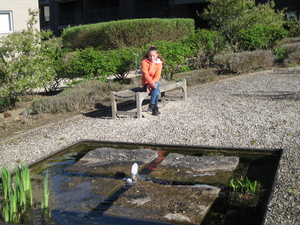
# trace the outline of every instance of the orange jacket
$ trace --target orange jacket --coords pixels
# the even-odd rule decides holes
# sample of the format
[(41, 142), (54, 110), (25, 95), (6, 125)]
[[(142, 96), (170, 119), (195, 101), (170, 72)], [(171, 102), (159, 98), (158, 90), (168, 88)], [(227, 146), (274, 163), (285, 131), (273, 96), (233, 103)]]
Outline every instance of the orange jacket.
[(162, 62), (158, 57), (155, 63), (151, 63), (148, 59), (144, 58), (142, 62), (142, 86), (146, 85), (147, 84), (151, 84), (159, 81), (161, 76), (162, 68)]

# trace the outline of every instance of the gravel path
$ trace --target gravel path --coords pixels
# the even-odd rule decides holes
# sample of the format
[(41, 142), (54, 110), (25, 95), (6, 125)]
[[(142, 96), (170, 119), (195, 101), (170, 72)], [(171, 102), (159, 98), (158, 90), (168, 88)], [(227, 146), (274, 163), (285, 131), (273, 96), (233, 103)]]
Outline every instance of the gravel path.
[(109, 117), (94, 118), (85, 116), (76, 117), (18, 135), (9, 138), (0, 142), (0, 166), (4, 165), (13, 168), (17, 160), (27, 161), (31, 163), (51, 153), (82, 139), (93, 139), (107, 141), (119, 141), (166, 144), (178, 144), (258, 148), (283, 148), (284, 151), (270, 203), (267, 211), (265, 224), (300, 224), (300, 167), (299, 163), (300, 157), (300, 68), (293, 68), (238, 76), (217, 82), (202, 85), (188, 89), (188, 99), (187, 103), (180, 101), (169, 101), (161, 110), (162, 116), (156, 117), (143, 113), (145, 118), (139, 120), (132, 118), (120, 118), (113, 120)]

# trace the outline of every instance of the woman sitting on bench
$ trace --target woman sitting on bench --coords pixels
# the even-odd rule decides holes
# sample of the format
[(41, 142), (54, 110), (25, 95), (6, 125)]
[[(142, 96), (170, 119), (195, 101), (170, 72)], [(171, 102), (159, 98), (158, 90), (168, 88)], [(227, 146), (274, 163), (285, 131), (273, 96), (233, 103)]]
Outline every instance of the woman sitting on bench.
[(157, 115), (161, 114), (158, 109), (158, 102), (160, 91), (159, 86), (160, 88), (160, 83), (159, 81), (161, 76), (163, 60), (156, 47), (152, 45), (149, 49), (145, 55), (143, 60), (142, 61), (142, 85), (145, 91), (147, 91), (151, 96), (149, 107), (147, 111), (149, 113), (153, 115)]

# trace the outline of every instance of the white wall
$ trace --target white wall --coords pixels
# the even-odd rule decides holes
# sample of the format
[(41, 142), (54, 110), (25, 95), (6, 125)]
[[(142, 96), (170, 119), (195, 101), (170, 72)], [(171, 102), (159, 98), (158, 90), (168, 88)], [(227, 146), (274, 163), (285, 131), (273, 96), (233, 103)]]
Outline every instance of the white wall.
[[(27, 23), (30, 17), (29, 16), (28, 11), (29, 9), (33, 10), (37, 10), (39, 9), (38, 0), (0, 0), (0, 16), (0, 21), (4, 22), (8, 19), (7, 18), (4, 14), (1, 14), (3, 11), (7, 12), (11, 11), (12, 13), (12, 31), (19, 31), (26, 28)], [(1, 31), (0, 32), (0, 36), (7, 35), (7, 32)], [(40, 27), (39, 21), (36, 26), (37, 29), (41, 28)], [(4, 29), (7, 27), (4, 25), (2, 25), (2, 28)]]

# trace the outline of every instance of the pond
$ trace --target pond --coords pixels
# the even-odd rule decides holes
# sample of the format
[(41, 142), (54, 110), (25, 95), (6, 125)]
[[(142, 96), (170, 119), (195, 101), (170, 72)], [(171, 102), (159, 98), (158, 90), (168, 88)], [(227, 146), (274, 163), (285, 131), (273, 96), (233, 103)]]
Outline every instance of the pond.
[[(200, 224), (258, 224), (262, 223), (279, 162), (282, 153), (282, 149), (248, 149), (179, 145), (162, 145), (152, 144), (104, 142), (85, 140), (68, 147), (36, 163), (30, 167), (33, 178), (33, 183), (35, 202), (39, 201), (39, 187), (42, 182), (42, 174), (49, 172), (50, 204), (51, 218), (45, 222), (39, 215), (39, 210), (35, 210), (34, 224), (119, 224), (192, 224), (184, 220), (180, 221), (154, 220), (148, 217), (142, 218), (133, 214), (140, 212), (137, 208), (131, 209), (131, 217), (127, 215), (123, 208), (114, 208), (114, 203), (122, 201), (125, 195), (139, 183), (143, 186), (150, 184), (177, 187), (185, 187), (184, 190), (197, 185), (211, 186), (219, 188), (218, 196)], [(126, 184), (127, 175), (117, 173), (113, 175), (94, 174), (70, 170), (74, 164), (89, 152), (99, 148), (107, 148), (133, 150), (140, 149), (150, 149), (158, 152), (158, 157), (152, 161), (139, 172), (140, 180), (134, 185)], [(239, 157), (239, 164), (232, 173), (221, 173), (217, 178), (206, 173), (205, 179), (200, 179), (196, 181), (165, 178), (157, 179), (150, 175), (156, 170), (158, 165), (171, 153), (181, 154), (179, 155), (200, 157), (205, 156), (222, 156)], [(259, 181), (263, 186), (263, 195), (256, 206), (238, 205), (228, 199), (228, 194), (231, 189), (230, 180), (245, 178)], [(161, 201), (157, 207), (163, 207), (165, 201)], [(106, 213), (115, 209), (113, 214)], [(101, 179), (102, 185), (98, 184)], [(227, 180), (222, 179), (227, 176)], [(102, 196), (104, 191), (106, 195)]]

